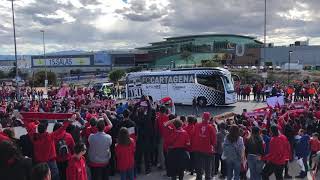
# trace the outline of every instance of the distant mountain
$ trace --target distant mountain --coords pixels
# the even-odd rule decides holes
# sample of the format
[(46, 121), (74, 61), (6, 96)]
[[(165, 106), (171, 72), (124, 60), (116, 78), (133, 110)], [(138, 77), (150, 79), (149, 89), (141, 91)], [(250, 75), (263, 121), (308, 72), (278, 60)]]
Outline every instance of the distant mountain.
[[(14, 61), (15, 60), (15, 56), (13, 55), (0, 55), (0, 61), (11, 61), (9, 60)], [(31, 55), (18, 55), (17, 58), (18, 60), (23, 59), (31, 59)]]
[(90, 53), (91, 52), (79, 50), (71, 50), (69, 51), (64, 51), (54, 52), (48, 53), (45, 55), (78, 55)]

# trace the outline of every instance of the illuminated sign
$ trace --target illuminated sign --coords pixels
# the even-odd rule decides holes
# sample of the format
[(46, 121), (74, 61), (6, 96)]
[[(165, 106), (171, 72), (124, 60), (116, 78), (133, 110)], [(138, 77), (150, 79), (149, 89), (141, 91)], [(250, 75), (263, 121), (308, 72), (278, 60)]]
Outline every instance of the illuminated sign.
[(56, 67), (75, 66), (86, 66), (91, 65), (91, 58), (90, 56), (84, 57), (60, 57), (56, 56), (58, 57), (46, 57), (45, 59), (42, 57), (33, 57), (32, 60), (32, 65), (35, 67), (46, 67), (44, 66), (52, 67)]

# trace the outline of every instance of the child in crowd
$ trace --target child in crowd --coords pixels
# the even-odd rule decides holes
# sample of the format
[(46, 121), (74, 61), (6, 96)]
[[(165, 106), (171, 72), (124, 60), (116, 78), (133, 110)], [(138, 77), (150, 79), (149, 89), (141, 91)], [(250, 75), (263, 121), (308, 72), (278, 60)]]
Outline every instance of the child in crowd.
[(74, 154), (71, 158), (68, 163), (68, 166), (66, 170), (66, 174), (67, 180), (87, 180), (87, 176), (85, 159), (84, 156), (86, 152), (86, 145), (83, 143), (78, 143), (80, 144), (76, 144), (74, 148)]
[(129, 137), (129, 133), (127, 128), (124, 127), (120, 129), (118, 138), (118, 142), (115, 147), (115, 150), (117, 162), (117, 168), (120, 172), (121, 178), (121, 180), (134, 180), (134, 161), (135, 147), (135, 143), (133, 139)]

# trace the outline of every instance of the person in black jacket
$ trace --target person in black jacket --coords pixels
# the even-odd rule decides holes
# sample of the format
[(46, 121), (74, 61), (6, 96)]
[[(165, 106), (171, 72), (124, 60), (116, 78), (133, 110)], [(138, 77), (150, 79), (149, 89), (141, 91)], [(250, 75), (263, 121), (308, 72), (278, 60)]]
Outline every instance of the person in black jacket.
[[(284, 134), (287, 138), (290, 144), (291, 149), (295, 149), (294, 148), (295, 137), (294, 139), (295, 134), (294, 132), (293, 125), (294, 121), (292, 119), (290, 122), (290, 120), (285, 124), (284, 129)], [(292, 176), (290, 176), (288, 172), (289, 172), (288, 161), (285, 166), (285, 177), (283, 178), (290, 179), (292, 178)], [(291, 158), (290, 159), (294, 158), (293, 157), (293, 152), (295, 151), (291, 151), (291, 156), (290, 154)]]
[(155, 127), (151, 117), (152, 117), (152, 111), (151, 104), (148, 98), (149, 97), (143, 97), (142, 101), (136, 105), (138, 113), (136, 114), (135, 121), (137, 128), (139, 132), (137, 137), (136, 150), (136, 160), (137, 170), (139, 174), (141, 172), (142, 158), (143, 156), (145, 168), (145, 173), (147, 174), (151, 173), (151, 159), (153, 147), (153, 139), (155, 131), (154, 129)]
[(2, 141), (0, 144), (0, 179), (3, 180), (10, 180), (8, 179), (17, 180), (31, 180), (32, 160), (29, 158), (25, 158), (20, 152), (17, 146), (11, 142), (6, 141)]
[(116, 132), (119, 132), (122, 127), (126, 127), (128, 129), (130, 137), (133, 138), (135, 139), (133, 140), (136, 140), (137, 132), (137, 130), (136, 123), (130, 119), (131, 112), (130, 111), (126, 109), (125, 111), (124, 109), (123, 116), (123, 120), (119, 122), (116, 128)]
[(259, 136), (259, 131), (260, 131), (258, 127), (253, 127), (252, 129), (252, 133), (246, 144), (246, 151), (248, 163), (248, 166), (250, 170), (250, 180), (261, 180), (261, 174), (263, 166), (263, 161), (261, 161), (261, 156), (264, 154), (263, 149), (263, 141), (260, 135)]

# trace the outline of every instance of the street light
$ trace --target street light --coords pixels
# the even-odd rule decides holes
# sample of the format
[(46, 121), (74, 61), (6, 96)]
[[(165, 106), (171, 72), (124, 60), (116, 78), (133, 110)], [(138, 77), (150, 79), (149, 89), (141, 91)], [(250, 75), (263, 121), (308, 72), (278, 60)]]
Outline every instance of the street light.
[(294, 51), (289, 51), (289, 56), (288, 61), (289, 59), (288, 63), (289, 61), (288, 66), (288, 82), (287, 82), (289, 86), (290, 74), (290, 69), (291, 59), (291, 55), (293, 52)]
[(265, 63), (266, 61), (266, 35), (267, 31), (266, 30), (267, 26), (266, 28), (267, 24), (267, 1), (265, 0), (264, 7), (264, 42), (263, 51), (264, 55), (263, 59)]
[(45, 66), (45, 91), (44, 96), (47, 97), (48, 88), (48, 84), (47, 69), (46, 59), (45, 44), (45, 37), (44, 39), (45, 32), (44, 30), (40, 30), (41, 34), (42, 32), (43, 47), (43, 54)]
[(14, 3), (12, 3), (16, 0), (9, 0), (7, 1), (11, 1), (12, 13), (13, 30), (14, 40), (14, 45), (15, 55), (16, 71), (16, 78), (15, 76), (17, 88), (16, 94), (18, 100), (20, 96), (18, 81), (18, 62), (17, 53), (16, 38), (15, 22), (14, 7)]

